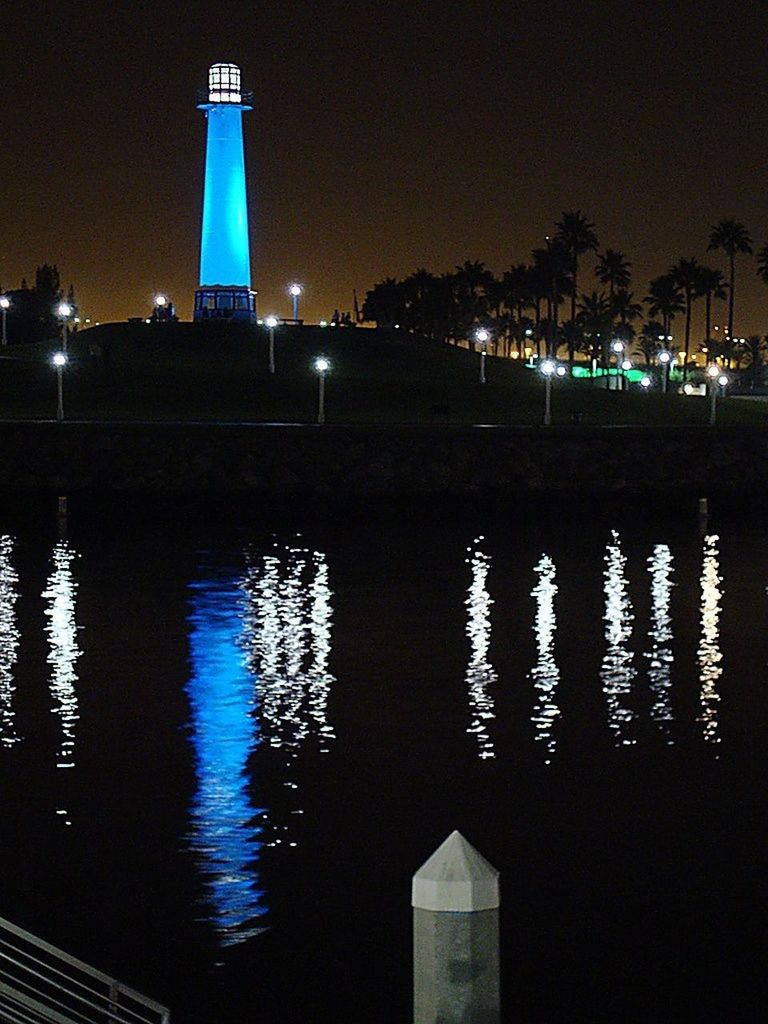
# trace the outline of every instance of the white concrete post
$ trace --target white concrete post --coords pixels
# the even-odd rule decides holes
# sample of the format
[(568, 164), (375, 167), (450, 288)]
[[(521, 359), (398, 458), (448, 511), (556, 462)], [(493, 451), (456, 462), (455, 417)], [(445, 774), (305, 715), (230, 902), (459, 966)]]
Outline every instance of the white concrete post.
[(455, 830), (413, 877), (412, 892), (414, 939), (414, 1024), (500, 1024), (499, 943), (499, 873)]

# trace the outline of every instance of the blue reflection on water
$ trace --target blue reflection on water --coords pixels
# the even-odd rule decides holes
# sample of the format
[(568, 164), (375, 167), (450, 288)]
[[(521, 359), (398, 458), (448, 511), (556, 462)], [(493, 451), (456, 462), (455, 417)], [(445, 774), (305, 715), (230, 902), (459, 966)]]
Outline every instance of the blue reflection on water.
[(191, 674), (186, 688), (191, 708), (191, 741), (194, 748), (198, 786), (191, 808), (190, 844), (204, 875), (211, 915), (222, 946), (237, 944), (264, 930), (254, 924), (267, 910), (255, 866), (261, 849), (261, 829), (255, 819), (264, 812), (254, 807), (248, 790), (247, 760), (260, 741), (251, 681), (242, 647), (244, 596), (237, 582), (228, 577), (202, 579), (191, 584), (190, 641)]

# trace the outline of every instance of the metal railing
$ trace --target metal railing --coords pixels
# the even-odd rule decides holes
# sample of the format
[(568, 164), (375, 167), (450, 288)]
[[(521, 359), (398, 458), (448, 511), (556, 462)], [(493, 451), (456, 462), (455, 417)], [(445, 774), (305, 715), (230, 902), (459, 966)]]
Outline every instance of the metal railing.
[(0, 1021), (4, 1024), (170, 1024), (170, 1013), (167, 1008), (0, 917)]

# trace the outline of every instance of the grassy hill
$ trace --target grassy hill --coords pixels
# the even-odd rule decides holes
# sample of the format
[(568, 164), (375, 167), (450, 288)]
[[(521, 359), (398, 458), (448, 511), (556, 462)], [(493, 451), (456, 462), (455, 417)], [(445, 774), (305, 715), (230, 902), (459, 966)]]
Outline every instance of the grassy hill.
[[(65, 407), (67, 418), (311, 422), (316, 418), (317, 380), (311, 364), (317, 355), (326, 355), (333, 362), (326, 386), (327, 422), (538, 424), (542, 420), (544, 388), (539, 374), (513, 361), (488, 358), (486, 386), (478, 383), (479, 357), (472, 352), (390, 331), (280, 326), (276, 331), (276, 375), (268, 374), (268, 335), (266, 329), (188, 323), (168, 324), (105, 324), (77, 333), (70, 341), (71, 364), (65, 372)], [(570, 423), (573, 411), (581, 411), (584, 423), (706, 423), (708, 400), (632, 390), (624, 394), (607, 392), (602, 384), (588, 380), (555, 380), (553, 387), (553, 422)], [(55, 414), (56, 380), (49, 358), (57, 345), (14, 346), (0, 355), (0, 418), (49, 418)], [(768, 404), (727, 399), (720, 405), (719, 422), (768, 422)]]

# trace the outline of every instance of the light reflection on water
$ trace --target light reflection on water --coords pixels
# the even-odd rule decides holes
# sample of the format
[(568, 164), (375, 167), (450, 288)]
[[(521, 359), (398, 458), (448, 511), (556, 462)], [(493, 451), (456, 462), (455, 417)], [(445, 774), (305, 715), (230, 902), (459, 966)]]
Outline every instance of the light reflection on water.
[[(285, 772), (313, 736), (320, 752), (327, 752), (335, 735), (327, 717), (328, 696), (334, 679), (330, 672), (332, 608), (327, 561), (323, 553), (276, 545), (267, 556), (249, 555), (244, 578), (236, 579), (232, 574), (205, 578), (191, 585), (190, 642), (191, 676), (187, 685), (191, 711), (191, 738), (195, 753), (198, 788), (191, 810), (190, 844), (205, 879), (211, 921), (223, 946), (237, 944), (262, 931), (260, 919), (268, 912), (257, 869), (263, 847), (298, 846), (288, 823), (291, 815), (302, 814), (295, 779)], [(249, 759), (259, 747), (261, 757), (254, 771), (268, 770), (271, 779), (282, 777), (283, 792), (289, 794), (290, 807), (256, 808), (251, 801)]]
[(674, 742), (669, 726), (673, 720), (671, 697), (671, 675), (673, 663), (672, 642), (673, 636), (670, 606), (673, 583), (673, 557), (669, 547), (665, 544), (655, 545), (652, 554), (647, 561), (650, 576), (651, 600), (651, 621), (649, 633), (651, 648), (646, 654), (648, 661), (648, 675), (653, 698), (650, 714), (664, 732), (668, 744), (673, 746)]
[(208, 577), (190, 584), (189, 644), (191, 673), (186, 688), (190, 704), (190, 736), (195, 756), (197, 789), (190, 811), (191, 820), (189, 841), (205, 881), (210, 917), (222, 945), (233, 945), (259, 933), (256, 921), (267, 912), (255, 865), (261, 848), (258, 817), (262, 812), (251, 803), (247, 760), (259, 741), (252, 686), (241, 641), (245, 600), (241, 589), (231, 577)]
[(723, 671), (719, 631), (722, 595), (718, 545), (719, 539), (718, 535), (706, 535), (703, 544), (703, 559), (700, 589), (701, 635), (697, 654), (700, 682), (700, 713), (697, 719), (701, 725), (705, 742), (720, 743), (721, 739), (718, 733), (718, 717), (720, 698), (717, 686)]
[(48, 663), (51, 668), (49, 684), (53, 704), (52, 711), (59, 717), (61, 724), (61, 739), (57, 760), (57, 768), (68, 769), (75, 767), (76, 724), (79, 719), (79, 708), (76, 687), (78, 680), (76, 664), (82, 653), (77, 642), (76, 603), (77, 585), (73, 573), (73, 566), (78, 556), (66, 540), (62, 540), (55, 545), (52, 554), (53, 567), (41, 596), (46, 602), (45, 615), (48, 620), (45, 629), (48, 639)]
[(16, 613), (16, 604), (19, 598), (18, 587), (19, 578), (12, 561), (14, 543), (12, 538), (4, 534), (0, 538), (0, 745), (11, 746), (19, 740), (15, 727), (15, 710), (13, 704), (16, 688), (14, 680), (14, 667), (17, 661), (20, 638)]
[(489, 659), (489, 652), (491, 636), (490, 610), (493, 603), (487, 588), (487, 579), (491, 560), (477, 546), (485, 539), (479, 536), (469, 550), (471, 556), (465, 560), (471, 569), (471, 580), (465, 604), (468, 612), (466, 631), (470, 641), (470, 657), (465, 676), (470, 708), (470, 722), (467, 731), (477, 738), (479, 759), (487, 759), (496, 757), (494, 744), (489, 733), (488, 724), (495, 717), (494, 702), (490, 689), (497, 680), (497, 675)]
[(629, 582), (626, 573), (626, 557), (622, 552), (619, 535), (614, 529), (611, 534), (611, 541), (606, 548), (604, 576), (605, 611), (604, 615), (606, 647), (600, 673), (608, 709), (609, 725), (616, 747), (631, 745), (637, 741), (629, 734), (629, 727), (635, 717), (634, 712), (626, 705), (636, 673), (633, 661), (634, 656), (628, 645), (632, 637), (633, 610), (628, 591)]
[(547, 752), (545, 763), (549, 764), (556, 748), (556, 739), (554, 733), (555, 720), (562, 714), (555, 700), (560, 674), (554, 655), (554, 638), (557, 625), (554, 599), (558, 591), (556, 583), (556, 568), (552, 559), (544, 554), (535, 567), (537, 581), (530, 595), (537, 601), (533, 628), (537, 649), (537, 662), (530, 674), (537, 694), (532, 720), (536, 730), (535, 739), (545, 744)]
[(265, 742), (283, 754), (286, 764), (296, 757), (305, 743), (314, 736), (321, 752), (327, 752), (335, 734), (327, 716), (328, 695), (334, 680), (328, 668), (331, 645), (332, 608), (327, 561), (323, 553), (295, 547), (276, 547), (269, 555), (251, 556), (243, 584), (248, 599), (244, 640), (259, 702), (262, 733)]

